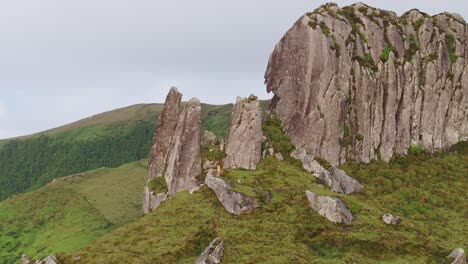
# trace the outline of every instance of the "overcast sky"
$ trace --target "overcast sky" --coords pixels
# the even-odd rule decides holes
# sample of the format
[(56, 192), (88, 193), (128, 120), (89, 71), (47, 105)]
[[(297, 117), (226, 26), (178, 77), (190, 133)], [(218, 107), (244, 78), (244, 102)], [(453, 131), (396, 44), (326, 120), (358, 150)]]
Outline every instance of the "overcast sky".
[[(169, 86), (177, 86), (187, 100), (191, 97), (197, 97), (204, 102), (216, 104), (234, 102), (237, 95), (246, 96), (253, 93), (264, 99), (272, 97), (265, 92), (263, 76), (270, 53), (277, 42), (301, 15), (318, 7), (326, 1), (308, 0), (150, 0), (0, 0), (0, 138), (7, 138), (41, 131), (78, 120), (91, 115), (121, 107), (139, 103), (163, 102)], [(396, 0), (388, 1), (365, 1), (368, 5), (395, 11), (399, 14), (415, 7), (432, 15), (445, 11), (458, 12), (467, 18), (468, 0)], [(336, 1), (341, 6), (351, 4), (356, 1)]]

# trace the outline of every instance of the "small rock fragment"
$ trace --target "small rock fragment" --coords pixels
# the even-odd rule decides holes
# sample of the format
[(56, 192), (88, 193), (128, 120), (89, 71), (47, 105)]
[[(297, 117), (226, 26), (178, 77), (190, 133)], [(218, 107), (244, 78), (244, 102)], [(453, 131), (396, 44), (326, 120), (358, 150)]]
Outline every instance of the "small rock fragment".
[(393, 215), (388, 213), (387, 213), (382, 216), (382, 218), (383, 222), (389, 225), (397, 225), (401, 220), (402, 219), (398, 216)]

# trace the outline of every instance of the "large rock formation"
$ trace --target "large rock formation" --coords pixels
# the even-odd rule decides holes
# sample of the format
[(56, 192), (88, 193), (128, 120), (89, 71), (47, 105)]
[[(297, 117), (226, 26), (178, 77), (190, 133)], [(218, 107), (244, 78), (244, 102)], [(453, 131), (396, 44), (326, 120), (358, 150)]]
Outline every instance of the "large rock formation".
[(214, 239), (204, 251), (196, 262), (195, 264), (216, 264), (221, 263), (221, 260), (223, 256), (224, 248), (224, 241), (222, 241), (219, 237)]
[(255, 170), (257, 165), (261, 158), (261, 145), (264, 139), (262, 129), (262, 119), (260, 105), (260, 103), (255, 96), (251, 96), (248, 98), (237, 97), (236, 103), (233, 109), (231, 116), (228, 135), (226, 145), (226, 157), (223, 163), (223, 168), (239, 168), (251, 170)]
[(307, 190), (306, 193), (310, 206), (313, 209), (322, 216), (326, 217), (330, 221), (334, 223), (342, 223), (349, 224), (352, 222), (353, 218), (352, 214), (343, 202), (339, 199), (335, 197), (323, 196), (319, 196), (312, 192)]
[(467, 44), (468, 33), (466, 23), (459, 15), (446, 13), (430, 16), (416, 10), (412, 10), (399, 17), (394, 13), (373, 8), (360, 3), (340, 9), (336, 4), (327, 4), (316, 10), (301, 17), (276, 46), (270, 58), (265, 77), (268, 92), (273, 92), (272, 109), (283, 123), (285, 131), (296, 148), (305, 148), (312, 156), (324, 159), (335, 165), (351, 160), (366, 162), (379, 158), (388, 161), (394, 154), (406, 154), (411, 145), (421, 146), (429, 152), (448, 147), (460, 141), (468, 139), (468, 72), (465, 67), (468, 59)]
[(197, 177), (202, 173), (201, 162), (201, 107), (199, 99), (191, 99), (181, 113), (180, 113), (175, 133), (173, 139), (172, 148), (167, 163), (165, 174), (169, 196), (181, 190), (190, 190), (196, 188), (198, 184)]
[(365, 189), (357, 180), (347, 175), (344, 171), (339, 169), (335, 167), (332, 167), (328, 170), (323, 167), (311, 156), (306, 154), (305, 149), (301, 149), (293, 152), (291, 156), (298, 159), (302, 161), (303, 168), (309, 172), (316, 177), (320, 179), (322, 183), (329, 187), (333, 191), (338, 193), (349, 194), (361, 192)]
[(198, 185), (197, 177), (202, 173), (201, 154), (201, 106), (198, 99), (191, 99), (181, 111), (181, 102), (182, 94), (178, 92), (176, 88), (171, 88), (154, 134), (153, 144), (151, 147), (149, 157), (149, 178), (155, 180), (154, 178), (164, 176), (167, 187), (167, 192), (155, 193), (150, 191), (148, 184), (145, 186), (144, 211), (146, 213), (155, 209), (169, 196), (183, 190), (194, 190)]
[(233, 187), (222, 179), (216, 176), (216, 170), (209, 170), (205, 179), (205, 184), (214, 191), (218, 199), (227, 211), (234, 215), (238, 215), (250, 212), (255, 210), (258, 206), (254, 200), (240, 193), (233, 191)]
[(180, 112), (182, 95), (175, 87), (172, 87), (169, 92), (166, 98), (164, 108), (159, 117), (159, 120), (154, 132), (153, 141), (150, 150), (148, 159), (149, 169), (149, 178), (163, 176), (172, 143), (179, 117)]

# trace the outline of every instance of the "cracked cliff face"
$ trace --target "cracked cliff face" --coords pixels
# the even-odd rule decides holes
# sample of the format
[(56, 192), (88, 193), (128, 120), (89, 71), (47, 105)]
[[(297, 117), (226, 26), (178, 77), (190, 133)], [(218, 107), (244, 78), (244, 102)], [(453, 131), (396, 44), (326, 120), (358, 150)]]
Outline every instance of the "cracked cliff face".
[(468, 102), (468, 74), (465, 68), (468, 55), (466, 51), (468, 32), (466, 24), (460, 16), (453, 14), (441, 14), (431, 17), (414, 9), (399, 17), (394, 13), (372, 8), (363, 4), (340, 8), (334, 4), (326, 4), (312, 13), (308, 13), (299, 19), (276, 46), (271, 56), (265, 77), (268, 92), (274, 92), (272, 108), (283, 123), (285, 131), (290, 137), (296, 148), (305, 148), (310, 155), (325, 159), (335, 166), (350, 159), (365, 162), (379, 158), (388, 161), (394, 154), (407, 154), (408, 148), (413, 145), (421, 146), (429, 152), (448, 147), (468, 138)]

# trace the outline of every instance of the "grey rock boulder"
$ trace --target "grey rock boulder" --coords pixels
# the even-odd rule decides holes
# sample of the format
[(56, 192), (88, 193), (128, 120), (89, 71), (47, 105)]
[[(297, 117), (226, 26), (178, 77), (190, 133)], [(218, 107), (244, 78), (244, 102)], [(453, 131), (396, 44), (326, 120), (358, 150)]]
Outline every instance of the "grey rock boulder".
[(347, 175), (344, 171), (339, 169), (333, 166), (330, 171), (330, 177), (320, 178), (327, 184), (325, 185), (330, 186), (332, 191), (345, 194), (358, 193), (363, 191), (364, 187), (355, 179)]
[(355, 179), (346, 174), (343, 170), (333, 167), (329, 170), (326, 169), (317, 162), (311, 155), (307, 155), (305, 149), (299, 149), (290, 154), (291, 156), (297, 159), (301, 160), (304, 169), (319, 179), (334, 192), (346, 194), (358, 193), (363, 191), (364, 187)]
[(466, 264), (466, 257), (463, 248), (458, 248), (454, 250), (448, 257), (453, 259), (453, 260), (452, 264)]
[(383, 222), (388, 225), (397, 225), (401, 220), (402, 219), (398, 216), (393, 215), (388, 213), (387, 213), (382, 216), (382, 218)]
[(223, 168), (240, 168), (250, 170), (255, 170), (257, 165), (261, 158), (261, 145), (264, 139), (262, 129), (262, 115), (260, 107), (260, 102), (254, 97), (244, 98), (238, 97), (235, 105), (232, 111), (229, 127), (229, 131), (225, 147), (226, 157), (223, 162)]
[(205, 179), (205, 183), (208, 187), (214, 191), (218, 199), (226, 210), (231, 214), (238, 215), (254, 211), (258, 206), (256, 202), (252, 199), (240, 193), (233, 191), (233, 187), (221, 178), (215, 176), (216, 174), (216, 170), (210, 170), (207, 174)]
[(306, 192), (310, 207), (322, 216), (326, 218), (330, 221), (334, 223), (339, 223), (350, 224), (353, 219), (353, 215), (346, 206), (341, 200), (335, 197), (324, 196), (320, 196), (308, 190)]
[(217, 264), (221, 263), (221, 260), (223, 256), (224, 248), (224, 241), (222, 241), (219, 237), (214, 239), (204, 251), (196, 262), (195, 264)]

